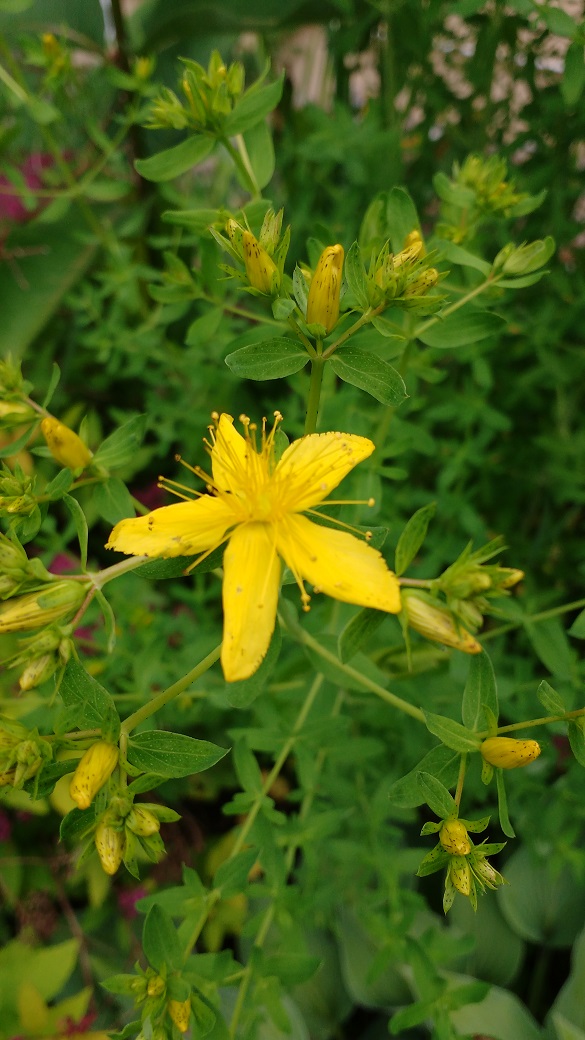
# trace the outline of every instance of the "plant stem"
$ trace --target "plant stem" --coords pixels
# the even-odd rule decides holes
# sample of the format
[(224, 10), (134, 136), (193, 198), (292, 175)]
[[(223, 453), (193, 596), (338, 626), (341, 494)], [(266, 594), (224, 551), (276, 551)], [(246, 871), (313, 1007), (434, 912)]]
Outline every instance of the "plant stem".
[(184, 676), (124, 720), (121, 729), (127, 735), (140, 724), (166, 705), (171, 700), (185, 690), (216, 663), (220, 656), (221, 650), (221, 643)]
[(414, 330), (410, 339), (416, 339), (423, 333), (465, 305), (471, 300), (482, 293), (486, 288), (496, 285), (502, 276), (498, 275), (494, 276), (490, 273), (485, 280), (465, 295), (445, 309), (438, 315), (432, 317)]
[(515, 621), (507, 623), (489, 631), (481, 636), (482, 641), (488, 640), (529, 623), (537, 623), (573, 610), (585, 607), (585, 598), (580, 600), (576, 601), (529, 616), (525, 616)]
[(131, 557), (91, 575), (94, 586), (101, 589), (110, 581), (141, 566), (151, 558), (146, 555)]
[(368, 308), (340, 337), (327, 347), (323, 354), (324, 359), (328, 359), (333, 353), (357, 331), (364, 325), (368, 323), (371, 319), (379, 314), (385, 308), (386, 304), (384, 303), (376, 308)]
[(305, 435), (316, 431), (321, 390), (324, 368), (324, 362), (322, 357), (317, 357), (311, 360), (311, 369), (310, 384), (305, 424), (304, 431)]
[[(580, 708), (572, 711), (557, 715), (553, 715), (530, 720), (519, 723), (513, 723), (497, 728), (497, 735), (543, 725), (567, 721), (585, 715), (585, 708)], [(489, 731), (477, 733), (477, 738), (486, 739), (492, 735)]]
[[(426, 725), (425, 715), (422, 710), (392, 693), (351, 666), (343, 663), (332, 653), (327, 650), (307, 632), (299, 626), (293, 630), (289, 629), (294, 638), (314, 650), (318, 655), (355, 681), (396, 709)], [(282, 623), (287, 627), (283, 618)]]
[[(245, 160), (241, 150), (236, 149), (228, 138), (222, 137), (218, 141), (224, 146), (231, 158), (253, 200), (257, 200), (262, 198), (262, 196), (249, 162), (249, 158), (244, 144)], [(242, 138), (242, 145), (244, 143)]]
[(454, 799), (459, 809), (461, 801), (467, 764), (467, 753), (462, 753), (460, 761), (459, 771), (456, 789)]

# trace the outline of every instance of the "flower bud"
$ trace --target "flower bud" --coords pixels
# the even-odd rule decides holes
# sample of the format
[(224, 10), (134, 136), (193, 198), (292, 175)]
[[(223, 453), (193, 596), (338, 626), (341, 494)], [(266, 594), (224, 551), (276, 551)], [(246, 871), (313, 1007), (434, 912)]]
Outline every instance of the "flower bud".
[(64, 580), (49, 584), (42, 590), (13, 598), (0, 606), (0, 634), (11, 632), (24, 631), (44, 626), (72, 612), (81, 605), (86, 593), (86, 587), (82, 582)]
[(524, 766), (535, 760), (540, 755), (541, 749), (537, 741), (533, 740), (521, 740), (513, 738), (495, 736), (484, 740), (480, 748), (484, 760), (493, 766), (506, 769), (510, 769)]
[(475, 875), (481, 884), (493, 890), (506, 882), (502, 875), (484, 858), (478, 858), (472, 865), (472, 870)]
[(408, 286), (403, 294), (406, 299), (417, 296), (423, 295), (436, 285), (439, 279), (439, 273), (436, 268), (431, 267), (421, 272)]
[(422, 597), (420, 593), (405, 589), (402, 593), (402, 606), (409, 625), (428, 639), (470, 654), (480, 653), (482, 649), (480, 644), (468, 631), (461, 627), (457, 627), (450, 611)]
[(165, 980), (159, 975), (154, 975), (149, 978), (147, 986), (147, 993), (149, 997), (156, 997), (160, 996), (165, 992), (166, 986)]
[(337, 322), (339, 315), (339, 307), (344, 251), (341, 245), (337, 244), (325, 248), (318, 261), (309, 289), (306, 318), (308, 324), (317, 323), (325, 327), (328, 334)]
[(189, 1027), (191, 1011), (191, 1004), (190, 999), (179, 1001), (171, 999), (167, 1005), (169, 1016), (181, 1033), (186, 1033)]
[(121, 865), (124, 853), (125, 841), (123, 830), (117, 830), (105, 820), (101, 820), (97, 825), (94, 838), (95, 845), (103, 870), (109, 875), (114, 875)]
[(229, 218), (226, 224), (226, 231), (231, 244), (236, 253), (243, 259), (243, 239), (244, 229), (237, 221), (232, 218)]
[(522, 581), (525, 575), (522, 570), (515, 568), (508, 568), (498, 567), (497, 586), (502, 589), (509, 589)]
[(150, 810), (146, 809), (140, 805), (134, 805), (125, 819), (125, 823), (133, 833), (141, 837), (148, 837), (156, 833), (160, 830), (160, 822)]
[(459, 819), (453, 819), (445, 822), (440, 829), (439, 836), (440, 843), (444, 850), (452, 855), (459, 856), (467, 856), (471, 850), (471, 846), (467, 830), (464, 824)]
[(53, 458), (63, 466), (74, 470), (87, 467), (92, 457), (92, 453), (77, 434), (52, 416), (46, 416), (41, 423), (41, 430)]
[(57, 657), (54, 654), (50, 653), (35, 658), (28, 664), (19, 677), (19, 683), (20, 689), (24, 692), (30, 690), (39, 686), (50, 678), (55, 673), (59, 662)]
[(119, 750), (117, 746), (104, 741), (97, 741), (84, 753), (77, 766), (70, 784), (70, 796), (80, 809), (87, 809), (91, 804), (93, 798), (110, 777), (118, 762)]
[(462, 856), (453, 856), (449, 866), (449, 875), (455, 889), (461, 894), (465, 896), (469, 896), (471, 892), (471, 873), (469, 864), (466, 858)]
[(242, 234), (242, 243), (243, 259), (248, 280), (251, 286), (261, 292), (272, 296), (276, 294), (280, 286), (280, 274), (273, 260), (251, 232), (245, 230)]
[(405, 265), (414, 263), (424, 252), (422, 240), (418, 232), (411, 232), (405, 243), (405, 248), (393, 256), (392, 263), (394, 270), (397, 270)]
[(0, 425), (5, 428), (17, 426), (29, 422), (31, 422), (37, 418), (37, 413), (29, 406), (20, 401), (0, 400)]

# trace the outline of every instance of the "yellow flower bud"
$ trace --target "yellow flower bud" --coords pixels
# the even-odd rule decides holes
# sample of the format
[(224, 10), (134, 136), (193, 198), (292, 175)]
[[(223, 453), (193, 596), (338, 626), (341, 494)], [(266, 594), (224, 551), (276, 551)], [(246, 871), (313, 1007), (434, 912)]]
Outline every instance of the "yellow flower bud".
[(123, 830), (118, 830), (109, 824), (105, 820), (101, 820), (97, 825), (94, 838), (95, 845), (103, 870), (109, 875), (114, 875), (122, 863), (125, 845), (125, 838)]
[(412, 241), (401, 251), (392, 257), (392, 266), (395, 271), (407, 264), (412, 264), (420, 257), (423, 252), (423, 244), (420, 236)]
[(414, 229), (405, 237), (404, 244), (404, 249), (419, 245), (419, 250), (417, 256), (421, 257), (425, 255), (424, 245), (421, 233), (419, 229)]
[(80, 809), (87, 809), (91, 804), (93, 798), (110, 777), (118, 762), (119, 750), (117, 746), (104, 741), (97, 741), (84, 753), (77, 766), (70, 784), (70, 796)]
[(62, 465), (73, 470), (86, 467), (92, 458), (92, 453), (83, 442), (77, 434), (55, 418), (47, 416), (41, 421), (41, 430), (51, 453), (54, 459)]
[(0, 400), (0, 420), (6, 419), (13, 423), (22, 423), (37, 417), (35, 411), (22, 402), (5, 400)]
[(0, 787), (9, 785), (13, 785), (15, 780), (15, 769), (11, 769), (11, 770), (0, 772)]
[(525, 575), (522, 570), (515, 568), (506, 568), (498, 567), (498, 579), (497, 583), (499, 588), (506, 589), (510, 588), (522, 581)]
[(273, 260), (250, 231), (242, 231), (242, 246), (243, 258), (247, 277), (251, 286), (268, 295), (274, 295), (280, 287), (280, 274)]
[(505, 737), (492, 737), (483, 741), (480, 750), (484, 760), (493, 766), (506, 769), (510, 769), (524, 766), (535, 760), (540, 755), (541, 749), (537, 741), (533, 740), (522, 740)]
[(24, 631), (47, 625), (73, 611), (81, 604), (86, 593), (86, 586), (81, 582), (66, 580), (49, 584), (42, 590), (13, 598), (0, 606), (0, 633)]
[(470, 654), (480, 653), (482, 648), (479, 642), (466, 629), (457, 626), (450, 611), (423, 599), (419, 593), (409, 590), (402, 592), (402, 606), (410, 626), (428, 639)]
[(336, 325), (339, 315), (339, 304), (344, 256), (344, 251), (341, 245), (337, 244), (325, 248), (318, 261), (310, 286), (308, 297), (306, 319), (309, 324), (318, 323), (325, 327), (327, 334)]
[(167, 1006), (170, 1018), (177, 1027), (181, 1033), (186, 1033), (189, 1027), (191, 1011), (191, 1004), (190, 999), (179, 1001), (170, 999)]
[(468, 861), (462, 856), (454, 856), (449, 865), (449, 875), (454, 887), (461, 894), (465, 896), (469, 896), (471, 892), (471, 873)]
[(139, 805), (134, 805), (125, 820), (125, 823), (134, 834), (143, 837), (148, 837), (156, 833), (160, 830), (160, 822), (154, 814), (149, 810)]
[(56, 670), (58, 663), (57, 657), (52, 652), (35, 658), (28, 664), (19, 677), (19, 686), (22, 691), (27, 691), (36, 688), (51, 677)]
[(423, 295), (430, 289), (437, 284), (439, 277), (439, 271), (435, 268), (430, 268), (421, 272), (418, 276), (404, 291), (404, 298)]
[(445, 822), (441, 828), (439, 834), (440, 843), (444, 850), (449, 853), (456, 856), (467, 856), (471, 850), (471, 846), (467, 830), (465, 826), (461, 821), (454, 819)]
[(147, 986), (147, 994), (151, 997), (157, 997), (163, 994), (166, 988), (166, 982), (160, 975), (155, 975), (149, 978)]

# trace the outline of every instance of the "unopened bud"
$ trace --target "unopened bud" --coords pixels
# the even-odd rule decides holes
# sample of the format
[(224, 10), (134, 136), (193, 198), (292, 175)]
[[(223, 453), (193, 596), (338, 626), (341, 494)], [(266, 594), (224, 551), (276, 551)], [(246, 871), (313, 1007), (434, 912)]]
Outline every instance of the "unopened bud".
[(505, 879), (487, 860), (482, 858), (477, 860), (473, 865), (472, 869), (479, 881), (484, 885), (493, 890), (505, 883)]
[(507, 568), (499, 567), (498, 570), (497, 584), (499, 588), (506, 589), (510, 588), (514, 586), (524, 579), (525, 575), (522, 570), (514, 568)]
[(461, 856), (467, 856), (471, 850), (471, 846), (467, 830), (465, 826), (461, 821), (454, 819), (445, 822), (441, 828), (439, 834), (440, 843), (444, 850), (452, 855)]
[(166, 982), (160, 975), (156, 975), (149, 978), (147, 988), (148, 997), (157, 997), (163, 994), (166, 988)]
[(242, 243), (243, 259), (248, 280), (252, 287), (268, 295), (274, 295), (280, 287), (280, 274), (273, 260), (251, 232), (245, 230), (242, 234)]
[(506, 769), (518, 768), (526, 765), (533, 761), (540, 755), (541, 749), (537, 741), (533, 740), (522, 740), (505, 737), (498, 736), (485, 739), (479, 748), (485, 761), (493, 766)]
[(403, 295), (407, 299), (411, 297), (423, 295), (436, 285), (439, 279), (439, 271), (435, 268), (431, 267), (421, 272), (408, 286), (405, 290)]
[(167, 1006), (169, 1015), (172, 1021), (177, 1027), (181, 1033), (186, 1033), (189, 1027), (189, 1023), (191, 1014), (191, 1004), (190, 999), (179, 1001), (170, 999)]
[(39, 686), (50, 678), (56, 671), (58, 664), (58, 658), (53, 654), (49, 653), (35, 658), (28, 664), (19, 677), (19, 686), (22, 691), (27, 691)]
[(87, 809), (97, 793), (110, 777), (118, 762), (119, 750), (117, 746), (104, 741), (97, 741), (84, 753), (77, 766), (70, 784), (70, 796), (81, 810)]
[(232, 218), (229, 218), (226, 224), (226, 231), (231, 244), (238, 255), (243, 259), (243, 239), (244, 229), (237, 221)]
[(148, 837), (156, 833), (160, 830), (160, 822), (150, 810), (146, 809), (139, 805), (134, 805), (125, 819), (125, 823), (133, 833), (141, 837)]
[(428, 639), (470, 654), (480, 653), (482, 648), (479, 642), (466, 630), (460, 626), (456, 626), (451, 612), (446, 608), (434, 604), (422, 598), (421, 594), (408, 590), (402, 592), (402, 606), (409, 625)]
[(125, 841), (123, 830), (118, 830), (104, 820), (97, 824), (94, 839), (95, 845), (103, 870), (109, 875), (115, 875), (123, 860)]
[(0, 633), (24, 631), (44, 626), (72, 612), (81, 605), (86, 593), (86, 586), (81, 582), (66, 580), (50, 584), (40, 591), (13, 598), (0, 606)]
[(41, 423), (42, 432), (53, 458), (63, 466), (74, 470), (87, 467), (92, 457), (92, 453), (77, 434), (51, 415), (43, 419)]
[(309, 289), (306, 318), (308, 324), (317, 323), (325, 327), (328, 334), (337, 322), (339, 315), (339, 305), (344, 257), (344, 251), (341, 245), (337, 244), (325, 248), (318, 261)]
[(449, 875), (455, 889), (461, 894), (465, 896), (469, 896), (471, 892), (471, 873), (469, 864), (466, 858), (462, 856), (453, 856), (449, 866)]

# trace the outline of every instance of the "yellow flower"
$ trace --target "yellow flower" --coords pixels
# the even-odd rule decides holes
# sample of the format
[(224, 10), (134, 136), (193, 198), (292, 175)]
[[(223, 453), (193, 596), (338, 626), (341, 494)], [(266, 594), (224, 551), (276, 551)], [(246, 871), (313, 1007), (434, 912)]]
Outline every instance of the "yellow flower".
[(146, 516), (121, 521), (113, 531), (106, 546), (128, 554), (167, 557), (209, 552), (225, 542), (223, 591), (224, 635), (221, 660), (226, 680), (231, 682), (249, 677), (258, 669), (267, 651), (274, 628), (283, 559), (292, 572), (300, 588), (305, 610), (310, 602), (303, 578), (334, 599), (395, 613), (400, 610), (399, 583), (379, 552), (352, 534), (320, 526), (300, 514), (307, 511), (318, 517), (314, 507), (323, 504), (328, 493), (361, 461), (370, 455), (375, 447), (368, 438), (336, 432), (308, 435), (289, 444), (277, 464), (274, 457), (274, 439), (281, 417), (277, 412), (273, 429), (267, 432), (264, 420), (260, 449), (256, 444), (256, 427), (243, 416), (244, 437), (234, 429), (232, 416), (215, 414), (211, 445), (212, 477), (195, 467), (192, 472), (204, 479), (211, 494), (158, 509)]
[(53, 458), (63, 466), (73, 470), (86, 467), (92, 458), (92, 453), (77, 434), (54, 417), (45, 417), (40, 424), (42, 432)]
[(526, 765), (533, 761), (540, 755), (541, 749), (537, 741), (533, 740), (522, 740), (504, 737), (492, 737), (483, 741), (480, 750), (484, 760), (493, 766), (506, 769), (521, 767)]
[(70, 785), (70, 796), (80, 809), (84, 810), (89, 808), (94, 797), (111, 775), (118, 762), (119, 750), (117, 746), (105, 741), (96, 741), (84, 754), (80, 760), (73, 775)]
[(337, 244), (325, 248), (318, 261), (310, 286), (307, 305), (306, 319), (309, 324), (318, 323), (324, 326), (328, 334), (338, 321), (342, 270), (344, 258), (344, 251), (341, 245)]

